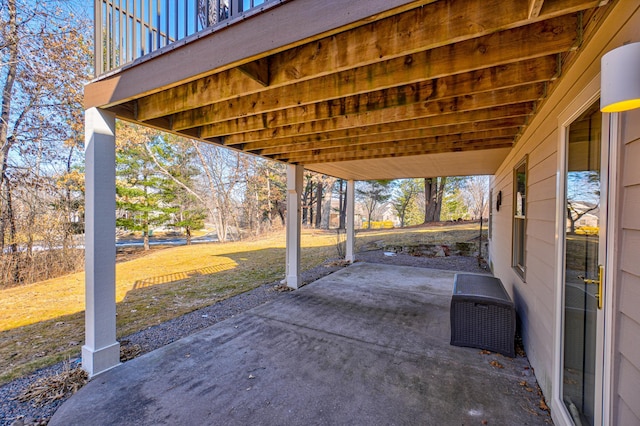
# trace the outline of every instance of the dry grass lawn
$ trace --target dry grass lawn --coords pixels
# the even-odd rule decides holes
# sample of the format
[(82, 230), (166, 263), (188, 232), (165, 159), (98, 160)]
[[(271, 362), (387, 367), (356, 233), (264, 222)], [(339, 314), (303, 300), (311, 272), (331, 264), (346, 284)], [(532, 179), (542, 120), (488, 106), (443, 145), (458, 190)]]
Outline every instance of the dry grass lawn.
[[(204, 244), (166, 248), (132, 260), (118, 263), (116, 267), (117, 328), (120, 337), (168, 320), (267, 283), (282, 279), (284, 275), (285, 240), (283, 232), (258, 240), (219, 244)], [(78, 273), (24, 286), (0, 290), (0, 360), (0, 384), (64, 359), (77, 356), (84, 339), (84, 273)], [(478, 224), (465, 224), (442, 227), (425, 227), (395, 230), (364, 231), (358, 234), (356, 248), (381, 239), (388, 244), (468, 241), (478, 235)], [(304, 231), (302, 239), (302, 269), (311, 268), (337, 256), (335, 231)]]

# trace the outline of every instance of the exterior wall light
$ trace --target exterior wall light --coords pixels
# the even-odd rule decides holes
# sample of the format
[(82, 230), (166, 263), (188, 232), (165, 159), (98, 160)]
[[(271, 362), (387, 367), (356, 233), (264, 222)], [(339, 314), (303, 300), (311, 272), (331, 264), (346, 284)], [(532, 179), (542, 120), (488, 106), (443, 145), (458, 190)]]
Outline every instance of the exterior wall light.
[(640, 42), (627, 44), (606, 53), (602, 58), (601, 63), (601, 111), (607, 113), (622, 112), (637, 108), (640, 108)]

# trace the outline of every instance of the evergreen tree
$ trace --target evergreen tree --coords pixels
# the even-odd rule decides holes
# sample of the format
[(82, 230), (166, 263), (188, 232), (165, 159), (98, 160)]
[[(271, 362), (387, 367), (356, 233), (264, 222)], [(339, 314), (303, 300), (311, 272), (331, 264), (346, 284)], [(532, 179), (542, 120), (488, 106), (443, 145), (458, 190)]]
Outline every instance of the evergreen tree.
[(194, 179), (200, 175), (200, 170), (193, 165), (194, 154), (193, 145), (169, 135), (163, 135), (162, 139), (158, 137), (153, 145), (147, 144), (147, 149), (154, 159), (155, 164), (169, 179), (165, 180), (162, 190), (165, 202), (174, 208), (173, 220), (171, 226), (182, 228), (185, 232), (187, 245), (191, 245), (192, 231), (203, 229), (205, 225), (206, 209), (201, 200), (194, 191), (196, 184)]
[(167, 202), (168, 197), (166, 189), (169, 185), (168, 178), (159, 173), (154, 166), (154, 162), (143, 143), (126, 143), (117, 150), (116, 157), (116, 203), (118, 211), (116, 225), (131, 231), (142, 231), (144, 239), (144, 249), (149, 250), (149, 236), (153, 227), (164, 225), (169, 222), (176, 209)]

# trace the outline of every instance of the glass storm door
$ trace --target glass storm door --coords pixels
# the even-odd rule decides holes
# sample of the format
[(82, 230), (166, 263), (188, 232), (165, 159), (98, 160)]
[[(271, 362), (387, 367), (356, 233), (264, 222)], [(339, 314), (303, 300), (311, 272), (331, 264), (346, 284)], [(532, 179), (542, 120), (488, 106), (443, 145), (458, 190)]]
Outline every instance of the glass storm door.
[(576, 425), (593, 425), (598, 416), (597, 399), (597, 387), (600, 380), (596, 366), (602, 350), (601, 311), (599, 307), (602, 272), (599, 265), (604, 264), (601, 240), (601, 196), (601, 159), (602, 115), (596, 102), (574, 121), (568, 128), (567, 141), (567, 160), (565, 172), (565, 197), (566, 219), (564, 253), (564, 345), (562, 377), (563, 381), (562, 398), (568, 412)]

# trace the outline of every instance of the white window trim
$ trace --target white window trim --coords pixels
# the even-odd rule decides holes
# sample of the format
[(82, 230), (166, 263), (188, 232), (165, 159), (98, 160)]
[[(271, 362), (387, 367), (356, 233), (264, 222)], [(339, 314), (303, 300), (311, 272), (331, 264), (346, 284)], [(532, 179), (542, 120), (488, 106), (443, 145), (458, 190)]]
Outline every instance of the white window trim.
[[(512, 211), (512, 268), (521, 279), (526, 283), (526, 248), (527, 240), (526, 236), (527, 228), (527, 207), (529, 174), (528, 165), (528, 155), (525, 155), (513, 168), (512, 176), (513, 180)], [(525, 169), (525, 186), (524, 215), (516, 215), (516, 201), (517, 193), (516, 170), (524, 165)], [(522, 267), (518, 264), (516, 256), (516, 220), (524, 220), (524, 226), (522, 238), (523, 252)]]

